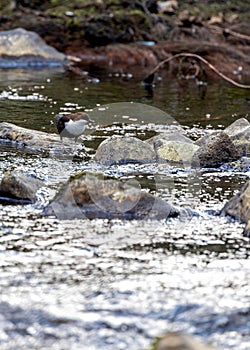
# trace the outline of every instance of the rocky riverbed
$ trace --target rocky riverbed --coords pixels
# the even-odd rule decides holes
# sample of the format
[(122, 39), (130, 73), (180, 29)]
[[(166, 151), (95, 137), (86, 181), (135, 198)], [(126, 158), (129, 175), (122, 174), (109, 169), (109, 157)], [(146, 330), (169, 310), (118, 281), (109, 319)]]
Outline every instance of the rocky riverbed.
[[(37, 193), (35, 204), (16, 207), (1, 206), (1, 221), (2, 277), (1, 310), (3, 327), (1, 335), (2, 349), (9, 349), (18, 341), (20, 349), (59, 348), (96, 348), (109, 349), (115, 347), (119, 349), (128, 348), (132, 349), (147, 348), (153, 343), (153, 338), (167, 331), (179, 331), (194, 335), (204, 343), (212, 343), (216, 349), (248, 349), (249, 339), (249, 270), (248, 265), (249, 239), (243, 235), (244, 224), (218, 215), (223, 204), (212, 199), (203, 201), (208, 194), (209, 176), (219, 183), (221, 176), (229, 181), (234, 177), (230, 169), (247, 161), (246, 155), (234, 162), (223, 162), (221, 168), (205, 171), (200, 168), (198, 174), (194, 174), (190, 168), (164, 162), (150, 163), (133, 160), (127, 153), (127, 163), (117, 146), (118, 153), (123, 161), (119, 164), (113, 148), (114, 164), (105, 165), (106, 153), (103, 164), (89, 153), (90, 161), (79, 160), (72, 163), (73, 156), (58, 157), (44, 155), (32, 147), (36, 132), (29, 138), (30, 130), (10, 125), (3, 123), (1, 139), (6, 150), (1, 162), (2, 169), (6, 168), (7, 160), (16, 159), (16, 141), (19, 149), (18, 169), (33, 174), (45, 183)], [(139, 203), (143, 187), (161, 196), (162, 203), (170, 200), (184, 211), (171, 218), (168, 207), (165, 217), (154, 219), (148, 215), (128, 221), (115, 213), (127, 213)], [(238, 132), (239, 138), (233, 138), (239, 152), (244, 152), (239, 139), (249, 127), (246, 120), (237, 120), (228, 130), (234, 135)], [(65, 194), (65, 186), (58, 193), (58, 184), (68, 180), (69, 175), (77, 174), (80, 170), (89, 173), (90, 183), (78, 176), (71, 178), (71, 197)], [(92, 208), (91, 219), (79, 209), (84, 202), (90, 203), (90, 196), (99, 209)], [(54, 145), (48, 139), (55, 136), (38, 132), (41, 149), (49, 144), (52, 151)], [(42, 215), (46, 205), (55, 209), (48, 217)], [(242, 184), (249, 176), (249, 166), (245, 166), (248, 172), (242, 173)], [(126, 180), (125, 187), (118, 183), (118, 178)], [(102, 214), (106, 212), (116, 216), (116, 220)], [(94, 173), (105, 176), (93, 181)], [(30, 156), (22, 157), (28, 146)], [(69, 216), (73, 198), (73, 215)], [(176, 192), (169, 197), (169, 188)], [(109, 181), (107, 174), (117, 178)], [(198, 345), (190, 339), (193, 349)], [(147, 179), (145, 185), (137, 180)], [(241, 186), (237, 183), (234, 187), (237, 191)], [(155, 198), (146, 192), (146, 198)], [(110, 182), (103, 187), (105, 179)], [(191, 132), (183, 129), (187, 135)], [(184, 136), (181, 142), (187, 142)], [(100, 208), (104, 209), (100, 217)], [(112, 142), (113, 138), (105, 138)], [(74, 147), (74, 142), (68, 142)]]

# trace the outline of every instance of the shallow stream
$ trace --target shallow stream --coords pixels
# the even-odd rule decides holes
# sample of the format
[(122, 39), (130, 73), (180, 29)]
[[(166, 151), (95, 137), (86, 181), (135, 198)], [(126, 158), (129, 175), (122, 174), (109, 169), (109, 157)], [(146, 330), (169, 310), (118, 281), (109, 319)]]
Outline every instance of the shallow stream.
[[(0, 206), (0, 349), (20, 349), (76, 349), (129, 350), (148, 349), (154, 338), (168, 331), (179, 330), (196, 336), (220, 349), (248, 350), (250, 342), (250, 266), (249, 262), (250, 240), (242, 235), (243, 225), (216, 215), (223, 205), (242, 185), (250, 176), (249, 157), (234, 166), (203, 170), (195, 174), (189, 169), (168, 168), (163, 164), (131, 164), (106, 167), (94, 164), (90, 158), (76, 160), (72, 157), (47, 157), (8, 143), (0, 143), (0, 178), (7, 169), (14, 169), (40, 177), (47, 185), (39, 192), (36, 204), (24, 206)], [(90, 157), (102, 140), (113, 134), (127, 134), (146, 139), (165, 129), (172, 118), (189, 130), (195, 126), (196, 134), (205, 129), (222, 129), (240, 117), (249, 118), (250, 93), (220, 82), (208, 84), (205, 93), (192, 81), (182, 82), (172, 76), (159, 80), (153, 92), (145, 90), (140, 82), (141, 78), (130, 73), (112, 72), (97, 72), (80, 76), (58, 70), (3, 70), (0, 77), (0, 121), (8, 121), (27, 128), (56, 133), (53, 116), (60, 111), (87, 110), (95, 122), (94, 128), (87, 133), (84, 144)], [(143, 188), (182, 207), (191, 206), (197, 215), (161, 221), (80, 220), (67, 221), (41, 215), (43, 207), (68, 177), (82, 170), (96, 170), (125, 179), (137, 179)]]

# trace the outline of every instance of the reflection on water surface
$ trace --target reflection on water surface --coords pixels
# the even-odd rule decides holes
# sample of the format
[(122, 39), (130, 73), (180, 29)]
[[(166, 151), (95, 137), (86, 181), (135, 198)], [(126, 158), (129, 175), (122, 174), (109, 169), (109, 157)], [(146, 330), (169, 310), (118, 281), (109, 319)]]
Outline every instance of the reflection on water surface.
[[(182, 82), (172, 77), (166, 77), (156, 85), (152, 95), (145, 90), (141, 83), (141, 77), (133, 77), (129, 79), (124, 79), (121, 74), (109, 76), (108, 74), (99, 76), (99, 84), (93, 79), (62, 72), (58, 70), (38, 70), (34, 71), (26, 70), (8, 70), (1, 73), (0, 86), (1, 121), (7, 120), (21, 124), (26, 127), (31, 127), (41, 130), (52, 131), (49, 120), (53, 119), (53, 115), (61, 110), (66, 111), (78, 109), (92, 109), (99, 105), (104, 105), (117, 102), (125, 102), (132, 101), (147, 104), (161, 109), (170, 115), (183, 125), (189, 125), (198, 124), (204, 127), (217, 127), (226, 126), (241, 116), (248, 117), (250, 103), (248, 91), (236, 88), (222, 82), (208, 84), (204, 99), (200, 94), (199, 88), (194, 81)], [(164, 122), (164, 120), (157, 120), (157, 123)], [(152, 123), (156, 122), (152, 116)]]

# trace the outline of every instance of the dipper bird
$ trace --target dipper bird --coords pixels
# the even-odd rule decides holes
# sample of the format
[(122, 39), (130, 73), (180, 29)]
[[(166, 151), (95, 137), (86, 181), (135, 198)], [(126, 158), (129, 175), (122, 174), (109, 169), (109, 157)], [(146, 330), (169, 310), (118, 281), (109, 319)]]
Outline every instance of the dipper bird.
[(56, 125), (57, 127), (58, 132), (60, 135), (61, 140), (65, 137), (70, 138), (74, 138), (76, 143), (79, 136), (81, 136), (84, 132), (88, 123), (91, 121), (87, 113), (81, 112), (76, 112), (78, 113), (63, 115), (58, 113), (55, 117), (57, 121)]

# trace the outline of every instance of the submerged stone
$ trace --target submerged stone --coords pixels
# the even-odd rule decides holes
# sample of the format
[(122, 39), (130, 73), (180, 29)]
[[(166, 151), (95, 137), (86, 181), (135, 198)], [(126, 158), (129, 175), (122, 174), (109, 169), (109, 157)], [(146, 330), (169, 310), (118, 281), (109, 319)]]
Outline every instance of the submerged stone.
[(2, 31), (0, 33), (0, 68), (18, 68), (22, 67), (26, 68), (31, 67), (43, 67), (45, 66), (50, 67), (61, 66), (65, 65), (67, 61), (65, 55), (59, 52), (54, 48), (46, 44), (38, 34), (34, 32), (26, 30), (22, 28), (12, 29), (14, 30)]
[(43, 185), (43, 182), (40, 180), (27, 174), (23, 174), (16, 172), (6, 172), (4, 175), (2, 180), (0, 184), (0, 203), (8, 203), (19, 204), (17, 203), (25, 204), (30, 203), (35, 201), (36, 193)]
[(44, 215), (55, 215), (60, 219), (73, 219), (77, 218), (92, 219), (96, 218), (111, 219), (116, 218), (128, 220), (137, 219), (166, 219), (169, 217), (174, 217), (180, 215), (180, 211), (167, 202), (141, 189), (139, 183), (135, 180), (122, 181), (109, 177), (105, 177), (101, 174), (97, 173), (83, 173), (71, 179), (64, 185), (61, 188), (49, 205), (45, 208)]

